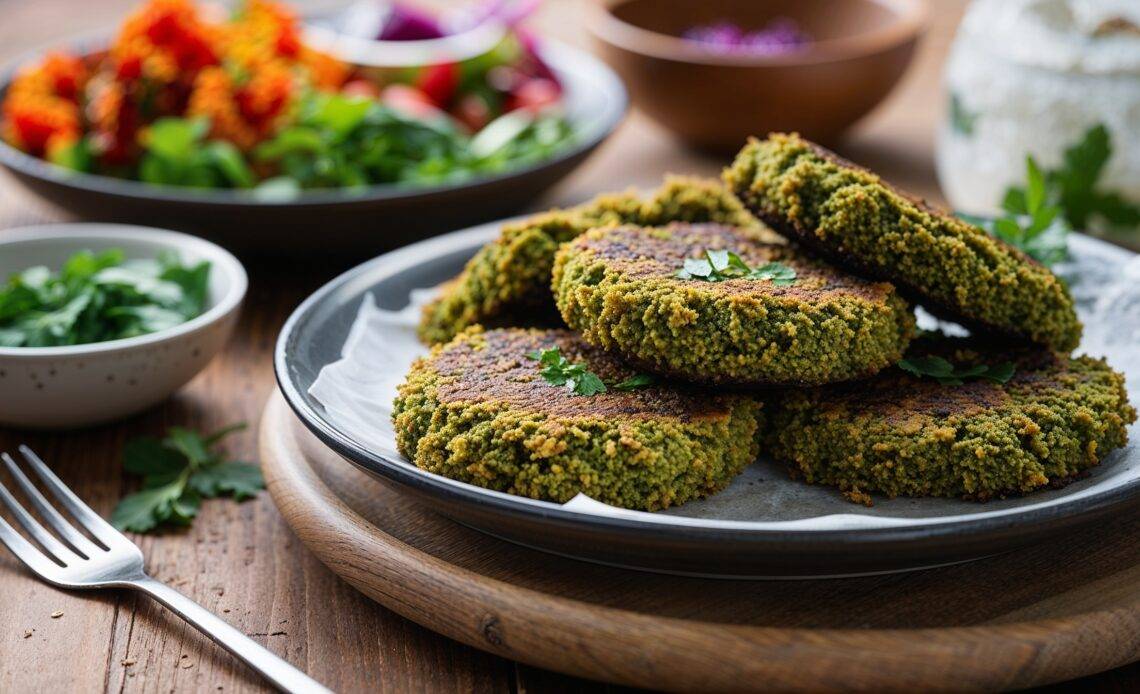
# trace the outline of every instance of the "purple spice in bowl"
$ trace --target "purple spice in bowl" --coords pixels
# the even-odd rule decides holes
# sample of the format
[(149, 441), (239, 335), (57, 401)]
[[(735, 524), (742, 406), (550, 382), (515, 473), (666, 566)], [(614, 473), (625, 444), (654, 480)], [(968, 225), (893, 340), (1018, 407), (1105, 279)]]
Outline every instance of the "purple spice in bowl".
[(683, 32), (682, 38), (697, 43), (710, 52), (733, 54), (774, 55), (793, 52), (801, 49), (812, 41), (811, 37), (799, 28), (795, 21), (785, 18), (776, 18), (759, 30), (745, 30), (734, 23), (727, 20), (693, 27)]

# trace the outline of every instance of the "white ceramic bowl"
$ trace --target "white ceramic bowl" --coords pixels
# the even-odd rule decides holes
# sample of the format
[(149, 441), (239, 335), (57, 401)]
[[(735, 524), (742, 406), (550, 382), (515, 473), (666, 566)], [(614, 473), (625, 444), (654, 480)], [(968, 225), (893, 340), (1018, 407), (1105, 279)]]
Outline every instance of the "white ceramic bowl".
[(152, 258), (165, 249), (177, 252), (184, 263), (211, 262), (207, 307), (202, 315), (171, 329), (132, 338), (73, 346), (33, 348), (0, 348), (0, 425), (37, 428), (77, 427), (96, 424), (127, 416), (162, 401), (196, 375), (224, 346), (232, 332), (249, 282), (245, 270), (234, 256), (217, 245), (186, 234), (138, 226), (93, 223), (87, 224), (55, 224), (0, 231), (0, 281), (29, 267), (42, 264), (56, 271), (72, 254), (85, 249), (97, 252), (113, 248), (122, 249), (128, 258)]

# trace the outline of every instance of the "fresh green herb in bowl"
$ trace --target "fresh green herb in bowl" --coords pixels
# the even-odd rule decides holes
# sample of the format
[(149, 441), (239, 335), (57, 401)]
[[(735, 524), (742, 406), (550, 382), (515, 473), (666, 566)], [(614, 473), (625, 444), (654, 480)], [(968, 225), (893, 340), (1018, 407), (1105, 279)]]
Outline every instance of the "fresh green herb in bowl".
[(206, 304), (210, 267), (208, 260), (185, 266), (174, 251), (163, 251), (154, 259), (127, 259), (122, 250), (112, 249), (97, 253), (82, 251), (71, 256), (56, 273), (46, 266), (36, 266), (12, 275), (0, 290), (0, 347), (52, 347), (96, 343), (145, 335), (177, 326), (202, 314)]

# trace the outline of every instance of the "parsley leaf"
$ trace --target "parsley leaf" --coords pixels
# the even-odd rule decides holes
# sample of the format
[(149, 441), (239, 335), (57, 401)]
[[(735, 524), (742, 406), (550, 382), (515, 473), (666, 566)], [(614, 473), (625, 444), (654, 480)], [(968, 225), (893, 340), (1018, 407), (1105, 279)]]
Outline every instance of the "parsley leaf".
[(572, 363), (562, 355), (559, 347), (554, 347), (541, 350), (535, 350), (526, 354), (528, 358), (539, 361), (541, 366), (540, 375), (551, 385), (560, 386), (565, 385), (572, 394), (588, 396), (606, 392), (606, 386), (600, 377), (588, 370), (584, 364)]
[(658, 379), (650, 374), (637, 374), (608, 387), (600, 377), (588, 370), (584, 364), (570, 362), (562, 355), (559, 346), (527, 352), (526, 357), (539, 362), (541, 368), (539, 373), (551, 385), (560, 386), (564, 385), (574, 394), (588, 396), (607, 392), (608, 388), (621, 391), (630, 391), (656, 384)]
[(935, 356), (926, 356), (902, 359), (897, 364), (900, 369), (920, 378), (925, 377), (932, 378), (944, 385), (962, 385), (966, 380), (983, 379), (1002, 384), (1008, 382), (1015, 372), (1015, 367), (1010, 361), (991, 366), (980, 364), (968, 367), (957, 367), (943, 357)]
[[(1080, 141), (1064, 150), (1061, 167), (1044, 172), (1045, 193), (1048, 201), (1059, 208), (1066, 221), (1074, 228), (1085, 229), (1093, 217), (1098, 217), (1112, 226), (1130, 228), (1140, 226), (1140, 206), (1129, 202), (1116, 193), (1097, 190), (1097, 184), (1112, 154), (1111, 134), (1103, 124), (1099, 124), (1087, 130)], [(1012, 187), (1006, 191), (1002, 206), (1007, 210), (1029, 209), (1030, 188)]]
[(1059, 206), (1048, 202), (1049, 196), (1046, 177), (1032, 156), (1026, 158), (1027, 187), (1015, 194), (1007, 193), (1002, 205), (1007, 215), (993, 220), (967, 215), (958, 215), (965, 220), (984, 229), (992, 235), (1021, 250), (1048, 267), (1068, 258), (1068, 235), (1071, 230)]
[(633, 390), (653, 385), (657, 383), (656, 377), (650, 374), (636, 374), (612, 386), (614, 390), (626, 391)]
[(207, 436), (179, 427), (171, 427), (163, 440), (143, 438), (129, 442), (123, 452), (123, 467), (128, 472), (142, 477), (142, 490), (123, 498), (112, 513), (111, 522), (117, 529), (143, 533), (154, 529), (162, 524), (189, 525), (197, 514), (202, 499), (228, 495), (236, 501), (254, 497), (264, 486), (264, 480), (258, 466), (246, 463), (225, 461), (220, 454), (210, 448), (225, 436), (244, 427), (242, 423)]
[(752, 269), (737, 253), (726, 250), (705, 250), (705, 258), (688, 258), (684, 260), (682, 268), (674, 274), (679, 279), (693, 279), (714, 282), (743, 278), (770, 281), (776, 286), (788, 286), (794, 283), (797, 275), (793, 269), (779, 262), (768, 262)]
[(210, 264), (206, 262), (183, 266), (176, 254), (166, 253), (153, 260), (128, 260), (121, 250), (113, 249), (97, 253), (82, 251), (69, 258), (57, 273), (41, 265), (10, 276), (6, 285), (0, 285), (0, 347), (43, 347), (93, 343), (130, 337), (156, 332), (181, 324), (199, 315), (206, 309)]

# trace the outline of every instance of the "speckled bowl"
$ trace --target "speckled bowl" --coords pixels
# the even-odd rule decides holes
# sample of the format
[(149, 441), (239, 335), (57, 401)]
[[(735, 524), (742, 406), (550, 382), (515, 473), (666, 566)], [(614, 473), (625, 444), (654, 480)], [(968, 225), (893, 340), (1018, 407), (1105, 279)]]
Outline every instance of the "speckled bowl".
[(0, 235), (0, 281), (31, 266), (44, 265), (57, 270), (68, 257), (81, 250), (123, 249), (128, 258), (154, 258), (161, 250), (175, 250), (185, 262), (211, 262), (207, 310), (201, 315), (172, 329), (133, 338), (74, 346), (37, 348), (0, 348), (0, 425), (33, 428), (57, 428), (87, 426), (122, 418), (162, 401), (191, 379), (223, 348), (233, 330), (248, 283), (246, 271), (233, 255), (216, 245), (190, 235), (152, 228), (111, 224), (55, 224), (3, 231)]

